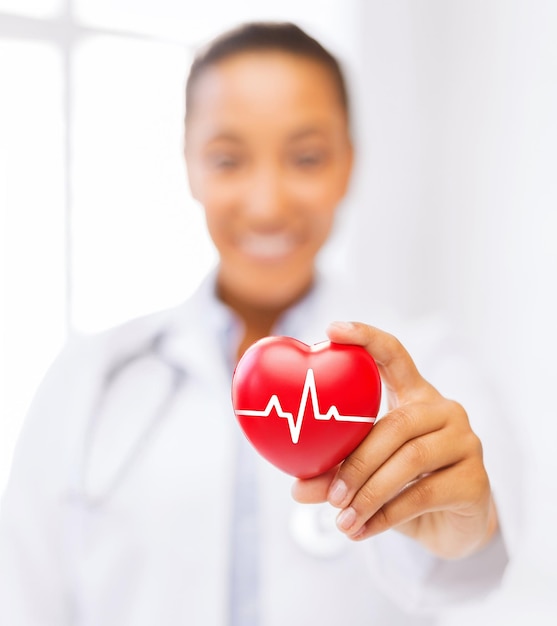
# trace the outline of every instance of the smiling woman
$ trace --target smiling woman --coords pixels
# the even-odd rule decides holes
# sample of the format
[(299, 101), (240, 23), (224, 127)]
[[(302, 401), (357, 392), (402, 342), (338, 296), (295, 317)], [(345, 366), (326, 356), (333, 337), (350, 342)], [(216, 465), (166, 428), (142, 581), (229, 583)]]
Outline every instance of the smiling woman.
[[(352, 152), (347, 111), (334, 74), (320, 61), (267, 47), (256, 56), (246, 50), (218, 62), (206, 63), (200, 76), (194, 69), (194, 96), (190, 96), (186, 126), (186, 157), (192, 195), (204, 206), (209, 232), (220, 254), (218, 288), (222, 299), (238, 311), (246, 324), (246, 337), (239, 350), (245, 349), (257, 335), (267, 335), (279, 315), (310, 288), (314, 278), (314, 259), (329, 235), (339, 203), (346, 193), (351, 172)], [(262, 316), (253, 316), (260, 309)]]

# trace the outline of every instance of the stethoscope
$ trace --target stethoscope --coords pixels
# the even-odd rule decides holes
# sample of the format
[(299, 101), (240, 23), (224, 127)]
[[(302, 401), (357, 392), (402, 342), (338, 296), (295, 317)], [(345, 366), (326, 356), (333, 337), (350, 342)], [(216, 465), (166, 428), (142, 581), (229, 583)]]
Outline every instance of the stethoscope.
[[(86, 423), (80, 458), (77, 463), (76, 486), (72, 493), (72, 499), (79, 501), (91, 510), (98, 509), (108, 501), (130, 473), (152, 440), (156, 430), (162, 423), (184, 382), (186, 375), (184, 368), (167, 357), (162, 348), (168, 334), (168, 331), (161, 331), (152, 338), (145, 347), (118, 360), (110, 367), (101, 382)], [(167, 389), (162, 392), (160, 400), (139, 435), (123, 457), (103, 488), (93, 493), (88, 489), (87, 479), (95, 437), (104, 413), (110, 393), (114, 390), (128, 369), (142, 360), (151, 358), (155, 359), (169, 369), (170, 379)]]
[[(115, 361), (103, 377), (100, 384), (86, 423), (80, 457), (77, 464), (75, 488), (71, 491), (71, 500), (79, 503), (87, 510), (92, 512), (101, 510), (134, 469), (156, 434), (156, 430), (160, 427), (183, 386), (187, 376), (184, 367), (173, 360), (165, 353), (164, 345), (169, 335), (169, 330), (163, 330), (152, 337), (144, 347)], [(166, 367), (169, 374), (169, 381), (166, 389), (161, 390), (160, 399), (152, 413), (145, 422), (145, 426), (123, 457), (102, 488), (94, 492), (88, 488), (87, 479), (95, 437), (104, 413), (110, 393), (115, 389), (130, 367), (144, 359), (154, 359)], [(341, 554), (347, 543), (343, 534), (338, 531), (335, 524), (336, 511), (328, 505), (304, 505), (294, 504), (289, 519), (288, 530), (294, 542), (306, 553), (318, 558), (329, 558)]]

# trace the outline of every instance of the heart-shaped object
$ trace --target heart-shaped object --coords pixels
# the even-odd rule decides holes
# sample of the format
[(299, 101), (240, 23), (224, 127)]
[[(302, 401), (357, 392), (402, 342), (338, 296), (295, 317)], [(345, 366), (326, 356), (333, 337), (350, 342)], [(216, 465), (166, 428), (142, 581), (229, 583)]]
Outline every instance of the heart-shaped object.
[(381, 397), (381, 382), (376, 362), (361, 346), (338, 344), (326, 341), (310, 346), (291, 337), (266, 337), (251, 345), (237, 364), (232, 381), (232, 402), (237, 419), (247, 438), (263, 457), (283, 471), (298, 478), (307, 478), (319, 475), (338, 464), (348, 456), (370, 431), (378, 414)]

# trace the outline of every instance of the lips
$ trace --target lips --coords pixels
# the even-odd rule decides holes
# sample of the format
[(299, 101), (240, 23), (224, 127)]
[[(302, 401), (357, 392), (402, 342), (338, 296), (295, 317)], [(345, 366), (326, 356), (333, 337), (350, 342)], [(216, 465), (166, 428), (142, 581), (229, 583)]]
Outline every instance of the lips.
[(239, 248), (245, 254), (257, 259), (264, 261), (277, 261), (282, 260), (294, 252), (298, 245), (298, 240), (292, 235), (288, 233), (260, 234), (250, 233), (242, 237), (239, 242)]

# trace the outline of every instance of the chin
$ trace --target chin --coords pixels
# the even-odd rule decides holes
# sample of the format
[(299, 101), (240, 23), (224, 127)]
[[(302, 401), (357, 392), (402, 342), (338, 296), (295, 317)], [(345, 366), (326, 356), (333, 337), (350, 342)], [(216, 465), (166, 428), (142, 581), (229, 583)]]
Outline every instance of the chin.
[(229, 296), (251, 306), (263, 309), (285, 309), (300, 298), (308, 290), (314, 275), (314, 268), (313, 257), (309, 259), (299, 257), (276, 263), (264, 262), (248, 262), (221, 264), (221, 277), (223, 281), (222, 286)]
[(262, 281), (254, 282), (247, 286), (253, 305), (261, 308), (274, 309), (283, 309), (288, 307), (302, 297), (310, 286), (311, 278), (301, 281), (301, 274), (291, 274), (281, 279), (274, 277), (269, 277)]

